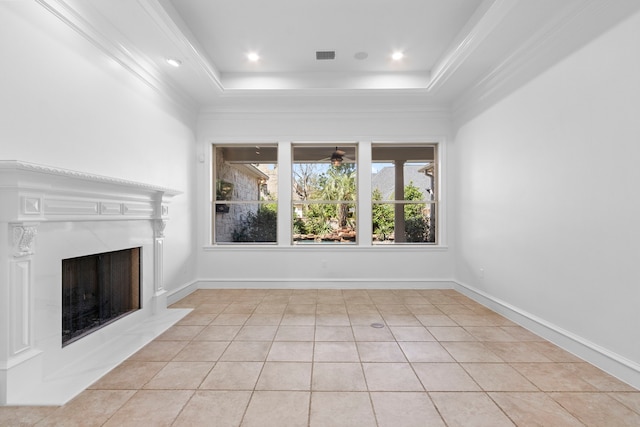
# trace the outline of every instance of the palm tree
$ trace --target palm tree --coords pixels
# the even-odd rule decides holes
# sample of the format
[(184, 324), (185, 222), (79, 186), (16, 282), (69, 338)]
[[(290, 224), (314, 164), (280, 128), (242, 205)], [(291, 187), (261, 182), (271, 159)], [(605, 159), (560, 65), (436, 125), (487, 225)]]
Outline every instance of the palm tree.
[[(320, 179), (320, 194), (322, 199), (327, 200), (332, 200), (344, 202), (355, 200), (356, 190), (356, 174), (355, 165), (351, 164), (344, 164), (340, 166), (330, 168)], [(342, 227), (346, 226), (349, 209), (349, 203), (339, 203), (337, 207), (337, 215), (338, 225)]]

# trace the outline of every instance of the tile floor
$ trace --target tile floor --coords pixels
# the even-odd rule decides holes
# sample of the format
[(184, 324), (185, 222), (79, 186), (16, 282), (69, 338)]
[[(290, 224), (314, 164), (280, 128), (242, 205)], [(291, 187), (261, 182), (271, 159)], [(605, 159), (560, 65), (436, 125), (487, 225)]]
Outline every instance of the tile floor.
[[(173, 306), (195, 308), (188, 316), (62, 407), (0, 407), (0, 426), (260, 426), (362, 427), (461, 426), (640, 426), (640, 392), (619, 381), (453, 290), (274, 290), (198, 290)], [(380, 322), (382, 329), (370, 326)]]

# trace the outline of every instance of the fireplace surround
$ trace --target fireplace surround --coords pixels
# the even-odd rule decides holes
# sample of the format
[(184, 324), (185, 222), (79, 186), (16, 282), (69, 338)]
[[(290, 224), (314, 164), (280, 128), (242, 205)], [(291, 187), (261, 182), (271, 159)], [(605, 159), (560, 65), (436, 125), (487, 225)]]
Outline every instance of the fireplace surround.
[[(163, 286), (164, 231), (169, 217), (169, 204), (178, 191), (145, 184), (18, 161), (0, 161), (0, 405), (56, 405), (63, 404), (183, 317), (190, 310), (166, 309), (166, 292)], [(117, 315), (89, 334), (81, 332), (63, 345), (63, 261), (108, 252), (117, 252), (137, 247), (134, 264), (139, 266), (139, 293), (131, 299), (140, 307), (126, 315)], [(135, 273), (130, 266), (129, 271), (117, 273), (126, 275)]]

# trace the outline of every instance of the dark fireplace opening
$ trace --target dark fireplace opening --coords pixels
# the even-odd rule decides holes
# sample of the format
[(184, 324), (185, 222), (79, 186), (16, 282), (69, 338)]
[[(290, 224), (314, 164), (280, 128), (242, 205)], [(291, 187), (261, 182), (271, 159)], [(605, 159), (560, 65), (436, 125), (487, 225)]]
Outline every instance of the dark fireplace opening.
[(140, 273), (141, 247), (97, 254), (62, 260), (62, 347), (114, 321), (119, 318), (140, 308)]

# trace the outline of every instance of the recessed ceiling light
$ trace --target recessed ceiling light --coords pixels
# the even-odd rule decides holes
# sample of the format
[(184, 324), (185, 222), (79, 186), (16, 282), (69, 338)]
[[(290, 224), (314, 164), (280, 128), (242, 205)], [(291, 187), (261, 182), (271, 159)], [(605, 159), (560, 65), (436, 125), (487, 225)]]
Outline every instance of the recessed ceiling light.
[(368, 53), (363, 51), (359, 52), (357, 52), (354, 56), (355, 59), (362, 60), (366, 59), (368, 57)]
[(392, 59), (396, 61), (401, 60), (404, 56), (405, 55), (401, 52), (399, 51), (392, 53)]
[(260, 57), (257, 53), (253, 52), (251, 52), (247, 54), (247, 57), (249, 61), (254, 62), (258, 61), (260, 58)]
[(178, 59), (172, 58), (167, 58), (166, 61), (168, 64), (174, 67), (180, 67), (182, 63), (183, 62)]

